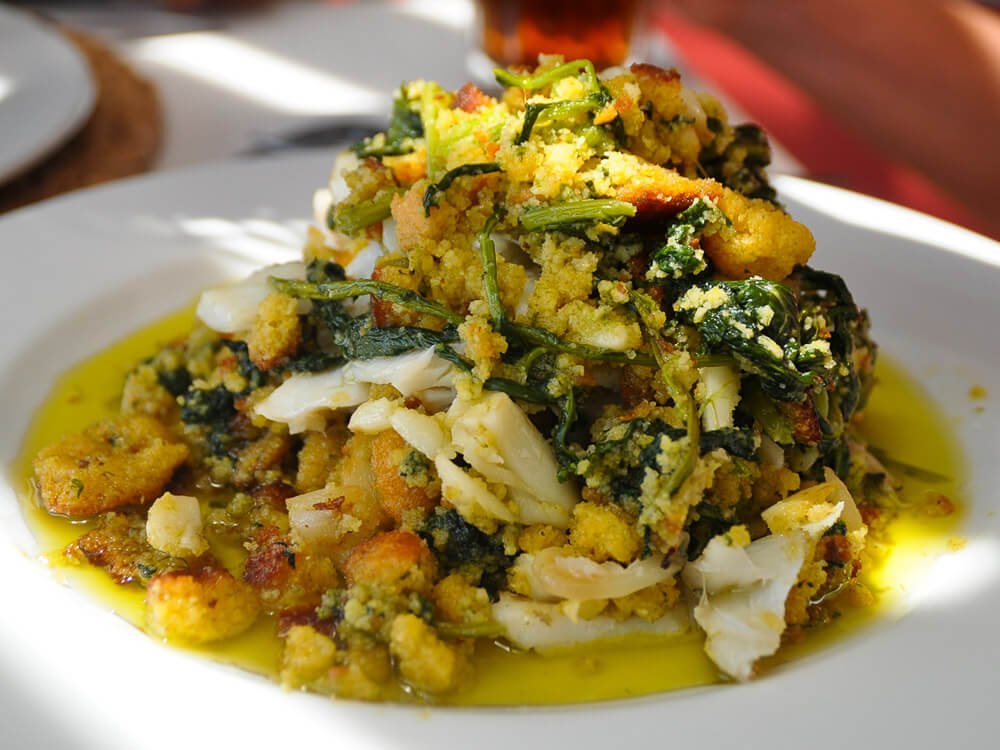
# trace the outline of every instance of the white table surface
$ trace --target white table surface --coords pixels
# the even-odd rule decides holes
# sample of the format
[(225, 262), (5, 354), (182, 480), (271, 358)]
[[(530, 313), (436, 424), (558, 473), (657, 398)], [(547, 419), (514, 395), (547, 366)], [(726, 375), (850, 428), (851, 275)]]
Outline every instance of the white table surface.
[[(154, 3), (119, 2), (59, 3), (45, 8), (55, 17), (101, 36), (159, 88), (165, 116), (165, 139), (156, 168), (165, 169), (239, 155), (270, 137), (311, 127), (333, 120), (386, 122), (392, 93), (404, 79), (419, 78), (435, 79), (448, 87), (458, 87), (472, 76), (467, 61), (475, 15), (472, 0), (422, 0), (346, 2), (284, 2), (259, 10), (206, 15), (183, 15), (155, 9)], [(662, 35), (647, 39), (644, 57), (659, 65), (683, 67)], [(773, 172), (802, 173), (802, 167), (775, 143)], [(734, 120), (742, 119), (729, 104)]]

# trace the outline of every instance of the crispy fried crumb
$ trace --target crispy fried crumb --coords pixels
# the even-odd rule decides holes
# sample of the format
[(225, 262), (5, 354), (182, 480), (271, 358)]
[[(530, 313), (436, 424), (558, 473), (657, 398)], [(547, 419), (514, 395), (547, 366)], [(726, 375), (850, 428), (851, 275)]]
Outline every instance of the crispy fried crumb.
[(150, 416), (135, 414), (97, 423), (42, 450), (35, 459), (33, 465), (43, 503), (50, 512), (77, 518), (87, 517), (128, 505), (141, 505), (150, 502), (160, 495), (177, 468), (187, 460), (189, 452), (187, 447), (175, 439), (161, 423)]

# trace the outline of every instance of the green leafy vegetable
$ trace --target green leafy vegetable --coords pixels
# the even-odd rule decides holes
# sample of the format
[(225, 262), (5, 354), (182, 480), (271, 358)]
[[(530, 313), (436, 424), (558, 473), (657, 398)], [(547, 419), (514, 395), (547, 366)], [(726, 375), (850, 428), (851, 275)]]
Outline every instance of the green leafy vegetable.
[(170, 394), (176, 397), (184, 393), (190, 387), (192, 379), (188, 370), (183, 367), (168, 371), (161, 371), (157, 373), (157, 380)]
[(398, 155), (410, 153), (415, 149), (415, 140), (425, 135), (419, 109), (407, 97), (404, 88), (400, 87), (394, 98), (391, 117), (386, 132), (377, 134), (351, 147), (358, 157)]
[(248, 381), (243, 393), (247, 393), (260, 387), (266, 380), (264, 373), (256, 367), (250, 359), (247, 345), (245, 341), (222, 339), (220, 343), (224, 347), (229, 349), (236, 356), (238, 372)]
[[(329, 340), (323, 348), (304, 352), (285, 366), (285, 370), (313, 372), (327, 369), (344, 360), (359, 360), (394, 356), (410, 351), (436, 347), (438, 352), (446, 351), (457, 357), (447, 345), (457, 340), (456, 324), (462, 321), (463, 317), (411, 291), (382, 282), (370, 280), (347, 281), (342, 268), (338, 264), (314, 261), (307, 269), (307, 281), (271, 279), (275, 288), (292, 296), (309, 298), (315, 301), (311, 316), (329, 333)], [(340, 301), (363, 294), (370, 294), (419, 312), (445, 318), (450, 322), (440, 331), (421, 327), (401, 326), (377, 327), (369, 315), (349, 316)]]
[(515, 145), (522, 144), (529, 139), (534, 128), (539, 119), (551, 121), (558, 121), (574, 115), (594, 111), (607, 105), (610, 101), (610, 96), (602, 87), (600, 90), (579, 99), (530, 103), (526, 105), (522, 129), (514, 140)]
[[(663, 436), (672, 441), (684, 438), (687, 434), (687, 430), (667, 425), (663, 420), (639, 418), (625, 422), (626, 429), (617, 431), (612, 435), (598, 441), (588, 452), (587, 457), (603, 458), (604, 471), (610, 470), (615, 474), (609, 485), (617, 502), (638, 501), (642, 494), (642, 485), (647, 475), (647, 470), (658, 473), (662, 470), (658, 462)], [(675, 491), (684, 480), (680, 479), (670, 492)], [(643, 446), (636, 452), (635, 446)], [(693, 453), (697, 454), (697, 445)]]
[(595, 346), (563, 340), (547, 329), (508, 321), (501, 302), (497, 277), (495, 246), (490, 236), (499, 218), (496, 214), (486, 222), (478, 237), (479, 254), (483, 267), (484, 293), (495, 328), (518, 345), (526, 344), (546, 350), (570, 354), (588, 360), (637, 364), (650, 364), (652, 360), (647, 355), (637, 352), (618, 352)]
[(560, 482), (566, 481), (572, 474), (576, 473), (577, 461), (577, 456), (568, 444), (568, 435), (576, 420), (577, 415), (575, 390), (571, 388), (558, 402), (557, 423), (551, 436), (559, 468), (557, 476)]
[(458, 570), (476, 580), (495, 599), (498, 592), (505, 584), (506, 572), (514, 558), (506, 554), (503, 542), (499, 534), (491, 536), (484, 533), (463, 519), (456, 510), (439, 507), (428, 517), (420, 534), (436, 553), (445, 573)]
[(666, 490), (671, 495), (679, 488), (695, 468), (700, 450), (700, 424), (694, 399), (690, 393), (681, 388), (674, 378), (675, 358), (679, 355), (666, 346), (660, 329), (655, 321), (655, 315), (658, 311), (658, 307), (651, 297), (641, 292), (633, 291), (630, 296), (632, 304), (636, 310), (656, 363), (658, 375), (666, 387), (677, 410), (683, 415), (689, 445), (681, 463), (675, 467), (670, 475)]
[(594, 89), (598, 86), (597, 75), (592, 62), (586, 59), (576, 59), (562, 64), (550, 70), (534, 75), (520, 75), (504, 69), (495, 69), (494, 74), (497, 82), (506, 87), (513, 87), (525, 89), (531, 91), (542, 88), (560, 79), (573, 75), (583, 75), (585, 83), (589, 88)]
[(557, 401), (545, 391), (539, 388), (517, 382), (508, 378), (496, 377), (490, 377), (483, 384), (484, 390), (503, 392), (515, 399), (531, 403), (550, 405)]
[(344, 358), (338, 353), (334, 353), (319, 351), (307, 352), (285, 363), (282, 369), (291, 372), (320, 372), (328, 370), (344, 361)]
[(779, 445), (792, 445), (795, 441), (792, 425), (788, 419), (775, 401), (765, 394), (756, 378), (748, 378), (741, 384), (741, 399), (739, 408), (749, 413), (757, 422), (768, 437)]
[(332, 224), (328, 222), (331, 228), (349, 236), (354, 236), (363, 229), (386, 219), (391, 215), (391, 201), (401, 190), (391, 188), (381, 190), (370, 200), (351, 205), (346, 203), (337, 204), (332, 213)]
[(751, 429), (731, 427), (702, 432), (700, 439), (700, 449), (702, 454), (721, 448), (731, 455), (751, 461), (757, 461), (757, 441)]
[(687, 554), (690, 559), (696, 559), (702, 552), (712, 538), (726, 532), (735, 524), (735, 520), (731, 517), (731, 510), (728, 514), (717, 506), (703, 502), (694, 507), (692, 515), (695, 519), (688, 526), (689, 541), (687, 550)]
[(743, 281), (722, 281), (701, 283), (690, 290), (674, 305), (679, 317), (697, 328), (708, 353), (723, 351), (734, 355), (741, 368), (758, 375), (764, 391), (774, 398), (786, 401), (800, 401), (826, 363), (822, 349), (803, 347), (799, 339), (798, 307), (793, 293), (787, 286), (760, 278), (753, 278)]
[(456, 330), (452, 327), (447, 327), (440, 332), (418, 327), (374, 327), (365, 319), (354, 319), (361, 324), (355, 323), (345, 336), (337, 338), (337, 343), (341, 348), (344, 358), (352, 360), (364, 360), (379, 357), (391, 357), (410, 351), (430, 348), (456, 341), (458, 337)]
[(469, 373), (473, 369), (472, 364), (467, 361), (463, 358), (451, 347), (445, 344), (438, 344), (435, 348), (435, 353), (440, 357), (451, 363), (463, 372)]
[(484, 294), (494, 326), (501, 331), (505, 329), (507, 321), (499, 290), (498, 273), (495, 246), (491, 235), (500, 219), (499, 213), (495, 213), (487, 220), (477, 237), (480, 258), (482, 265), (482, 275), (484, 290)]
[(283, 279), (272, 277), (269, 283), (278, 291), (294, 297), (318, 300), (341, 300), (366, 295), (370, 295), (417, 312), (442, 319), (453, 325), (459, 325), (465, 320), (463, 316), (440, 304), (427, 299), (413, 291), (385, 282), (369, 279), (312, 283), (306, 281)]
[[(711, 147), (704, 149), (700, 157), (700, 163), (706, 175), (717, 180), (732, 189), (750, 198), (758, 198), (776, 203), (776, 193), (769, 183), (765, 169), (771, 160), (771, 150), (766, 135), (758, 125), (745, 124), (733, 127), (733, 137), (721, 152)], [(716, 129), (709, 118), (709, 127), (716, 133), (721, 133), (723, 129), (721, 121), (715, 120)]]
[(715, 229), (728, 224), (728, 220), (718, 207), (710, 201), (700, 197), (689, 207), (680, 213), (667, 229), (666, 243), (653, 252), (651, 259), (651, 267), (647, 277), (651, 280), (661, 278), (678, 279), (687, 276), (694, 276), (704, 271), (707, 267), (703, 252), (696, 242), (708, 229)]
[[(808, 321), (808, 326), (803, 325), (805, 342), (811, 341), (816, 335), (820, 319), (826, 323), (831, 353), (840, 366), (829, 375), (833, 379), (837, 405), (845, 422), (849, 420), (856, 410), (862, 407), (873, 382), (873, 371), (878, 347), (869, 339), (867, 315), (859, 309), (841, 276), (803, 266), (792, 273), (792, 281), (798, 284), (802, 321)], [(867, 352), (865, 357), (856, 355)]]
[[(342, 354), (337, 347), (320, 346), (319, 337), (315, 333), (303, 337), (304, 341), (296, 357), (285, 363), (282, 369), (294, 372), (318, 372), (326, 370), (340, 363), (343, 359)], [(339, 331), (350, 324), (351, 318), (339, 300), (315, 300), (307, 319), (311, 330)], [(329, 261), (313, 260), (308, 265), (306, 271), (306, 280), (315, 284), (346, 281), (346, 273), (340, 265)]]
[(515, 336), (527, 343), (556, 352), (570, 354), (585, 360), (600, 361), (623, 364), (650, 365), (653, 360), (649, 355), (639, 352), (621, 352), (609, 350), (605, 348), (574, 342), (570, 342), (560, 338), (547, 329), (521, 324), (510, 324), (508, 330)]
[(200, 424), (212, 426), (225, 426), (235, 414), (234, 394), (223, 385), (219, 385), (212, 388), (191, 388), (184, 394), (180, 414), (182, 421), (188, 424)]
[(422, 203), (426, 217), (430, 215), (430, 208), (437, 206), (437, 198), (439, 193), (447, 190), (456, 179), (463, 176), (470, 176), (501, 172), (500, 164), (494, 163), (472, 163), (459, 166), (445, 173), (439, 181), (430, 185), (425, 192)]
[(229, 425), (236, 414), (235, 405), (235, 395), (222, 385), (205, 389), (190, 388), (181, 399), (181, 419), (185, 424), (202, 426), (207, 429), (206, 442), (211, 453), (218, 456), (226, 454), (231, 440)]
[(571, 227), (583, 224), (607, 223), (613, 225), (619, 225), (636, 214), (636, 207), (628, 202), (611, 199), (586, 199), (577, 201), (534, 208), (524, 211), (520, 217), (520, 223), (527, 231), (549, 231)]

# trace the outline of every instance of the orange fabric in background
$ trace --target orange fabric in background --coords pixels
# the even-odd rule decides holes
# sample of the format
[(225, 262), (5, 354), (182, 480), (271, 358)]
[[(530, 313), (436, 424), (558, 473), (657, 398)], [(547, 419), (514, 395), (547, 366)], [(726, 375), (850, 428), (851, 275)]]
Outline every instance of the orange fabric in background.
[(982, 232), (986, 231), (956, 201), (935, 186), (932, 181), (908, 166), (887, 159), (830, 115), (821, 110), (808, 94), (738, 44), (719, 34), (662, 11), (654, 18), (656, 26), (666, 34), (692, 71), (714, 84), (768, 132), (805, 166), (809, 177), (897, 203)]

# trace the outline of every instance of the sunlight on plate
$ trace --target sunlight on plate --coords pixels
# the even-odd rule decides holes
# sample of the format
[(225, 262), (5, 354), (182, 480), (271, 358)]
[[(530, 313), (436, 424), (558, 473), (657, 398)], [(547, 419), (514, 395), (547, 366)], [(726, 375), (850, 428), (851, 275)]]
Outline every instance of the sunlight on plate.
[(214, 246), (237, 253), (248, 262), (263, 265), (298, 259), (301, 255), (301, 243), (306, 231), (307, 221), (293, 221), (277, 222), (261, 219), (249, 219), (234, 221), (216, 217), (177, 218), (177, 225), (184, 234), (211, 241)]
[(913, 592), (911, 598), (914, 606), (942, 608), (967, 602), (981, 595), (1000, 579), (1000, 541), (994, 538), (981, 538), (968, 541), (964, 547), (937, 558), (930, 570)]
[(169, 67), (275, 109), (294, 114), (309, 115), (353, 114), (361, 112), (382, 112), (388, 104), (387, 98), (374, 90), (243, 42), (210, 32), (199, 32), (151, 38), (139, 41), (134, 48), (137, 59)]
[(7, 77), (0, 75), (0, 103), (1, 103), (12, 94), (15, 89), (14, 83)]
[(822, 184), (790, 177), (776, 176), (773, 181), (780, 194), (786, 198), (791, 198), (844, 224), (863, 228), (922, 243), (933, 237), (950, 251), (1000, 267), (1000, 256), (994, 241), (963, 228), (900, 206)]

